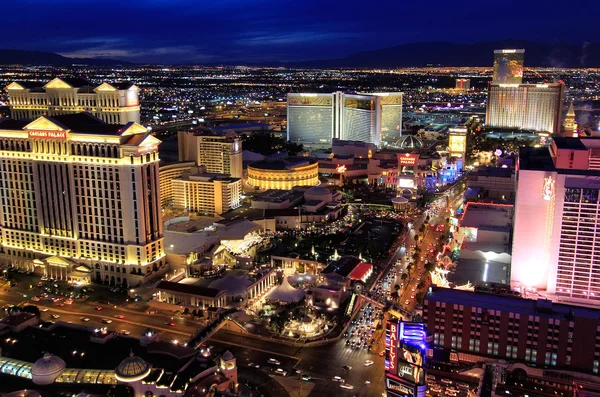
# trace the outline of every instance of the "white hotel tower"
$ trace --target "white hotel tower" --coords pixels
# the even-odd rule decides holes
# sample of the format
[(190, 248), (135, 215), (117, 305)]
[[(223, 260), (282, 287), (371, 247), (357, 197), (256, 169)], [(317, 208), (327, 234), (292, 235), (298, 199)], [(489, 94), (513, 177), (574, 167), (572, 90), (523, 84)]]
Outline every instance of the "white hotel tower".
[(0, 120), (0, 218), (1, 238), (0, 257), (4, 263), (9, 263), (57, 278), (83, 282), (97, 281), (125, 287), (138, 285), (159, 276), (165, 268), (160, 199), (158, 146), (161, 142), (149, 134), (145, 127), (133, 122), (124, 125), (108, 124), (87, 113), (49, 117), (44, 115), (35, 120)]

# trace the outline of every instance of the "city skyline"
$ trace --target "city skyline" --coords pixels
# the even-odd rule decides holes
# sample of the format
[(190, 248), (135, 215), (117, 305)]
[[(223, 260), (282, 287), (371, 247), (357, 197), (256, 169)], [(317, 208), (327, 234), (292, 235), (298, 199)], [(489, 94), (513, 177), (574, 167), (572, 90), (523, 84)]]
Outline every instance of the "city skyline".
[[(134, 62), (173, 63), (205, 63), (231, 61), (259, 62), (316, 60), (343, 57), (358, 51), (373, 50), (408, 43), (445, 40), (458, 43), (471, 43), (474, 37), (484, 41), (502, 40), (514, 38), (533, 41), (578, 43), (583, 47), (595, 37), (593, 19), (600, 7), (597, 2), (588, 1), (575, 7), (564, 1), (551, 7), (540, 1), (519, 4), (519, 12), (515, 13), (510, 7), (503, 9), (473, 1), (463, 1), (461, 6), (439, 1), (434, 2), (423, 17), (427, 20), (428, 29), (421, 29), (422, 18), (402, 17), (420, 12), (420, 5), (384, 1), (376, 8), (364, 10), (356, 1), (322, 3), (311, 0), (298, 5), (266, 0), (252, 2), (232, 1), (202, 4), (188, 0), (166, 1), (131, 1), (124, 9), (115, 0), (84, 2), (60, 0), (51, 4), (36, 0), (28, 0), (26, 13), (24, 1), (5, 5), (6, 14), (11, 16), (5, 24), (6, 31), (20, 31), (19, 35), (6, 35), (0, 38), (0, 48), (53, 51), (67, 56), (113, 58)], [(114, 13), (114, 8), (124, 11), (130, 16), (125, 29), (106, 31), (106, 22)], [(569, 9), (571, 20), (578, 20), (565, 31), (563, 14), (556, 10)], [(64, 21), (71, 21), (69, 30), (63, 24), (50, 23), (49, 15), (60, 15)], [(506, 20), (511, 20), (511, 29), (507, 31)], [(494, 12), (495, 18), (483, 17)], [(447, 15), (454, 15), (451, 24)], [(28, 30), (21, 29), (26, 23)]]

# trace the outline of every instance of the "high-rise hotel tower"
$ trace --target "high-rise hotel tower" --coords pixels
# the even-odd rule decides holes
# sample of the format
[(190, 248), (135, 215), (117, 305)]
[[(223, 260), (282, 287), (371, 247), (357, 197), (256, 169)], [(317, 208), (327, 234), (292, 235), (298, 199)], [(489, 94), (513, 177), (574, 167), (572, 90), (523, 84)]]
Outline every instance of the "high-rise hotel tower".
[(382, 93), (367, 93), (349, 94), (341, 92), (333, 93), (289, 93), (287, 99), (287, 110), (288, 114), (287, 135), (289, 141), (303, 144), (309, 148), (331, 148), (333, 138), (370, 143), (380, 146), (382, 141), (395, 142), (401, 136), (402, 114), (402, 93), (398, 92)]
[(83, 78), (72, 78), (60, 77), (43, 84), (36, 82), (13, 82), (6, 87), (9, 97), (9, 104), (12, 118), (16, 119), (29, 118), (35, 118), (45, 115), (51, 116), (84, 112), (89, 112), (105, 122), (113, 124), (125, 124), (129, 122), (140, 122), (140, 110), (137, 86), (129, 82), (95, 84)]
[(138, 285), (162, 274), (165, 265), (160, 201), (158, 141), (140, 124), (131, 122), (124, 125), (108, 124), (87, 113), (49, 117), (44, 115), (33, 121), (7, 119), (0, 121), (0, 218), (1, 238), (0, 257), (3, 262), (27, 268), (54, 278), (108, 283), (125, 287)]

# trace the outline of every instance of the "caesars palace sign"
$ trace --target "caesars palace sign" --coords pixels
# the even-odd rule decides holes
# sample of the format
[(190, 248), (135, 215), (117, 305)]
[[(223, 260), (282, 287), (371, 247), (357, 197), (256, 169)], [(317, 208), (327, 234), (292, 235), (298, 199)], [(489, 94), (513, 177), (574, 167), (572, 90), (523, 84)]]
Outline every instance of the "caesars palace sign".
[(67, 134), (66, 131), (57, 131), (35, 130), (28, 130), (28, 138), (37, 139), (57, 139), (62, 140), (67, 138)]

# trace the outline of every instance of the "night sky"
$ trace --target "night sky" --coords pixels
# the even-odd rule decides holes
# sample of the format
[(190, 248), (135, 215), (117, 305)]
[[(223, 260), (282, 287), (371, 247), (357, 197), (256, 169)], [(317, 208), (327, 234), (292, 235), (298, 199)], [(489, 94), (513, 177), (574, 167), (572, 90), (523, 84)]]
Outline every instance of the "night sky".
[(600, 0), (565, 1), (561, 0), (464, 0), (460, 1), (420, 0), (293, 0), (3, 0), (0, 6), (1, 21), (0, 48), (49, 51), (75, 57), (107, 57), (137, 62), (173, 63), (182, 62), (207, 63), (229, 61), (290, 61), (339, 58), (357, 51), (378, 49), (406, 43), (429, 41), (449, 41), (459, 43), (512, 39), (552, 42), (581, 43), (600, 40)]

